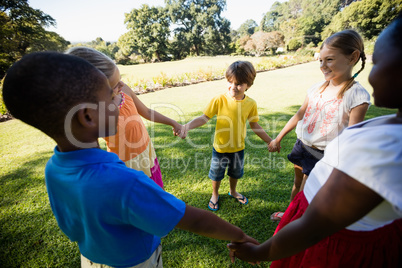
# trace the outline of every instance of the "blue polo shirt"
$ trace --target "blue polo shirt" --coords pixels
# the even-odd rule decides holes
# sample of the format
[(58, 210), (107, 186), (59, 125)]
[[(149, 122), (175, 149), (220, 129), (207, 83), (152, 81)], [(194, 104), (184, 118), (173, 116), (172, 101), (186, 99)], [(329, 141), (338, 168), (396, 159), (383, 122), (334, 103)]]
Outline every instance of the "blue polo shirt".
[(154, 182), (142, 172), (128, 168), (115, 154), (98, 149), (86, 149), (69, 152), (60, 152), (56, 147), (53, 155), (47, 164), (45, 172), (47, 190), (52, 210), (61, 229), (71, 240), (77, 242), (82, 255), (94, 262), (116, 267), (122, 267), (133, 266), (143, 262), (151, 256), (160, 243), (160, 238), (166, 235), (174, 228), (184, 215), (185, 209), (185, 203), (172, 195), (164, 191)]

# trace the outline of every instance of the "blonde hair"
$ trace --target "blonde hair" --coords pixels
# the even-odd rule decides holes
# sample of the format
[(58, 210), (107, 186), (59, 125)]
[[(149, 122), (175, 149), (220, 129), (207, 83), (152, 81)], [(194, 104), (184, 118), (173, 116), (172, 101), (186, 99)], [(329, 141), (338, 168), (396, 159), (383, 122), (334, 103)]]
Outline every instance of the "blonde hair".
[(113, 61), (113, 60), (104, 54), (94, 49), (87, 47), (73, 47), (66, 51), (65, 54), (73, 55), (81, 58), (86, 60), (94, 66), (99, 70), (109, 79), (112, 77), (117, 67)]
[[(355, 79), (358, 75), (365, 67), (366, 58), (364, 50), (364, 45), (362, 37), (354, 30), (343, 30), (345, 31), (338, 32), (327, 38), (323, 43), (320, 49), (322, 49), (325, 44), (328, 47), (339, 49), (344, 56), (350, 56), (354, 52), (358, 50), (360, 54), (358, 59), (355, 64), (356, 65), (361, 58), (361, 62), (362, 61), (360, 70), (353, 75), (351, 79), (346, 83), (338, 93), (338, 99), (341, 99), (345, 93), (353, 84)], [(329, 84), (329, 80), (320, 87), (322, 93)]]

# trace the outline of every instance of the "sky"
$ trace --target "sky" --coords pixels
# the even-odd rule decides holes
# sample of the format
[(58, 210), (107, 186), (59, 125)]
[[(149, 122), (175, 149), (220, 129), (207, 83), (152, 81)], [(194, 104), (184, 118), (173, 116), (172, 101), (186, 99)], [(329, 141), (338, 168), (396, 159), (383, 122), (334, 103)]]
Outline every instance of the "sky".
[[(164, 0), (72, 0), (28, 0), (29, 5), (33, 8), (38, 9), (54, 18), (57, 24), (56, 27), (49, 27), (47, 30), (56, 32), (69, 42), (88, 42), (100, 37), (104, 40), (112, 42), (117, 41), (119, 37), (127, 31), (124, 21), (125, 17), (124, 13), (128, 13), (134, 8), (139, 9), (143, 3), (152, 6), (165, 6)], [(259, 24), (265, 13), (269, 11), (271, 6), (276, 0), (226, 0), (227, 7), (222, 16), (228, 19), (231, 23), (231, 29), (238, 29), (242, 23), (251, 18)]]

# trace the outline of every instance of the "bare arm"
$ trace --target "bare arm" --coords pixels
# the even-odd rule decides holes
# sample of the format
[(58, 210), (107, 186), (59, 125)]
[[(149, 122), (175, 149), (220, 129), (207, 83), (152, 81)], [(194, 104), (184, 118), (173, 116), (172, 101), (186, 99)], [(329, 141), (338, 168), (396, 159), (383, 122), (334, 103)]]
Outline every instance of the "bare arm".
[(174, 120), (161, 114), (158, 112), (152, 109), (150, 109), (144, 104), (141, 101), (137, 96), (132, 89), (125, 84), (123, 85), (122, 91), (132, 98), (139, 114), (146, 119), (150, 121), (163, 124), (172, 126), (175, 133), (180, 132), (182, 126)]
[(349, 122), (348, 126), (351, 126), (358, 123), (363, 121), (367, 111), (369, 107), (369, 105), (368, 103), (364, 103), (360, 105), (353, 108), (350, 113)]
[(269, 261), (291, 256), (315, 244), (324, 238), (346, 227), (364, 216), (382, 202), (383, 198), (367, 187), (341, 171), (334, 169), (328, 180), (319, 191), (310, 204), (305, 213), (301, 218), (292, 222), (287, 225), (274, 236), (265, 242), (260, 246), (255, 246), (250, 244), (240, 245), (232, 244), (228, 246), (234, 251), (235, 256), (246, 261)]
[(256, 135), (259, 136), (262, 140), (268, 144), (272, 141), (272, 139), (264, 130), (257, 122), (249, 122), (251, 128)]
[(204, 236), (216, 239), (233, 241), (238, 243), (249, 242), (256, 244), (259, 243), (254, 239), (245, 234), (241, 229), (225, 221), (214, 214), (208, 211), (186, 205), (186, 210), (184, 216), (176, 226), (177, 228), (185, 230)]
[(186, 131), (196, 128), (197, 128), (207, 123), (210, 119), (209, 117), (204, 114), (194, 119), (185, 125), (186, 129)]
[(286, 124), (275, 139), (274, 139), (270, 145), (270, 151), (274, 152), (275, 151), (280, 151), (280, 143), (283, 138), (296, 127), (298, 122), (303, 119), (303, 117), (307, 108), (309, 99), (307, 95), (302, 105), (297, 112)]

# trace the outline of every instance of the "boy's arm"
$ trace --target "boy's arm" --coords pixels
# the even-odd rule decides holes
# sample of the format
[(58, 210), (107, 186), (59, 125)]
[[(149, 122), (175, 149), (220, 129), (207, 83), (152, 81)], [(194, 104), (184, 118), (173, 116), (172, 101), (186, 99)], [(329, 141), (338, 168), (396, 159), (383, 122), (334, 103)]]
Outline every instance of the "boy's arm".
[(250, 126), (254, 133), (260, 137), (263, 141), (267, 143), (268, 146), (272, 140), (272, 139), (264, 130), (257, 122), (249, 122)]
[(250, 242), (254, 244), (259, 244), (255, 239), (250, 237), (244, 233), (241, 229), (225, 221), (214, 214), (208, 211), (186, 205), (185, 213), (183, 217), (176, 226), (177, 228), (189, 231), (199, 235), (216, 239), (225, 240), (229, 240), (235, 243), (239, 243)]
[(194, 119), (183, 126), (184, 134), (183, 132), (179, 135), (181, 138), (185, 138), (187, 134), (188, 131), (195, 128), (199, 127), (207, 123), (210, 119), (209, 117), (204, 114)]
[(174, 120), (170, 118), (165, 116), (154, 110), (149, 108), (144, 104), (141, 101), (136, 95), (132, 89), (125, 84), (124, 85), (122, 91), (128, 95), (132, 98), (139, 114), (146, 119), (150, 121), (163, 124), (172, 126), (174, 131), (175, 135), (179, 134), (182, 129), (182, 125), (178, 123)]
[(185, 127), (186, 131), (199, 127), (207, 123), (210, 119), (209, 117), (204, 114), (196, 118), (189, 122), (190, 123), (185, 124)]

